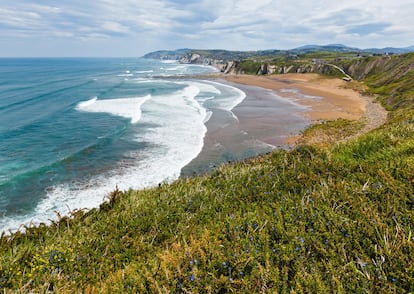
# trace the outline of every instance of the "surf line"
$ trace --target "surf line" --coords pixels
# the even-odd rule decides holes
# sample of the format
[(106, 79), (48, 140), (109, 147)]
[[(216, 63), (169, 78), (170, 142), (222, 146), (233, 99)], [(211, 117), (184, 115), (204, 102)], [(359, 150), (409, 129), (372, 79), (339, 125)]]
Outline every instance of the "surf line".
[(147, 101), (151, 98), (151, 94), (143, 97), (126, 98), (110, 99), (99, 99), (95, 97), (89, 100), (78, 103), (76, 109), (80, 111), (86, 112), (97, 113), (105, 113), (130, 119), (132, 124), (137, 123), (141, 118), (141, 106)]

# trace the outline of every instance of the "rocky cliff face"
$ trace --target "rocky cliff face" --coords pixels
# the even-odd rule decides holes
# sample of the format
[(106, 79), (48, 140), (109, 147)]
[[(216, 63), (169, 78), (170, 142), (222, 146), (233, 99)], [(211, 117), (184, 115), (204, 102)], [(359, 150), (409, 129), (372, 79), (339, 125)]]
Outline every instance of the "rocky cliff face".
[[(285, 65), (263, 63), (257, 65), (257, 69), (254, 73), (258, 75), (284, 74), (293, 73), (317, 73), (329, 75), (334, 75), (338, 74), (338, 70), (327, 64), (306, 64), (308, 63), (298, 64), (293, 63), (291, 64), (283, 64)], [(249, 71), (239, 66), (233, 70), (235, 73), (248, 74), (253, 72)]]
[(195, 53), (191, 53), (181, 56), (178, 60), (179, 62), (185, 64), (198, 64), (207, 65), (215, 67), (219, 70), (224, 73), (229, 74), (237, 73), (237, 68), (238, 62), (236, 61), (228, 61), (221, 59), (217, 59), (203, 56), (199, 54)]

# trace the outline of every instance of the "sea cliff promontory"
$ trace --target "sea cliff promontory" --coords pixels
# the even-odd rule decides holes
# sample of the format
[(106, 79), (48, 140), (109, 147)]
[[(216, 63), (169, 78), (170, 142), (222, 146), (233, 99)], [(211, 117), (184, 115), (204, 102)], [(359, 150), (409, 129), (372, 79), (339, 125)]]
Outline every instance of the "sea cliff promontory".
[[(222, 72), (226, 74), (250, 74), (263, 75), (297, 73), (317, 73), (331, 76), (344, 77), (349, 80), (353, 78), (358, 79), (362, 79), (368, 75), (371, 69), (386, 62), (390, 56), (412, 52), (414, 47), (400, 48), (366, 49), (353, 48), (338, 44), (323, 46), (310, 45), (288, 50), (237, 51), (215, 50), (182, 49), (167, 51), (157, 51), (146, 54), (143, 58), (148, 58), (166, 60), (175, 60), (178, 62), (186, 64), (200, 64), (213, 66), (217, 68)], [(384, 61), (379, 61), (382, 59), (376, 57), (383, 57)]]

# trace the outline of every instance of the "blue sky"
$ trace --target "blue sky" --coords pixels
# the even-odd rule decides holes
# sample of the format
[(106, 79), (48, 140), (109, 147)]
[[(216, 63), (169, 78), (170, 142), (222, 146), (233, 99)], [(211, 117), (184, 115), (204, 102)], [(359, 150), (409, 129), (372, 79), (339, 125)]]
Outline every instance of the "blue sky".
[(23, 56), (140, 56), (150, 51), (161, 49), (191, 48), (241, 50), (274, 49), (289, 49), (308, 44), (328, 44), (339, 43), (361, 48), (394, 46), (403, 47), (414, 45), (414, 6), (411, 0), (354, 0), (342, 1), (322, 0), (318, 1), (300, 0), (175, 0), (152, 0), (148, 1), (128, 0), (62, 0), (58, 1), (46, 0), (18, 0), (12, 1), (0, 0), (0, 57)]

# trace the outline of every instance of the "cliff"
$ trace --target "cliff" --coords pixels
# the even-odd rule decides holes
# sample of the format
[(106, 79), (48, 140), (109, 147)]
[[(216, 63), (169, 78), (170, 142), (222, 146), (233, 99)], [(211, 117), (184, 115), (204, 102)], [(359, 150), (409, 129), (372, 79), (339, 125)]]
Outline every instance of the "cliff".
[[(174, 60), (188, 64), (201, 64), (214, 66), (223, 72), (228, 73), (265, 74), (308, 73), (319, 73), (327, 75), (347, 76), (348, 72), (350, 73), (359, 68), (358, 62), (353, 64), (355, 67), (344, 68), (344, 61), (354, 61), (360, 59), (360, 63), (364, 63), (364, 57), (380, 56), (384, 55), (388, 58), (390, 55), (406, 53), (414, 50), (414, 46), (403, 48), (388, 48), (376, 49), (378, 48), (364, 49), (354, 48), (339, 44), (324, 45), (326, 46), (312, 45), (308, 45), (293, 49), (287, 50), (278, 50), (274, 49), (270, 50), (246, 51), (232, 51), (216, 49), (212, 50), (194, 49), (162, 50), (149, 53), (143, 56), (145, 58), (168, 60)], [(344, 72), (338, 71), (338, 61)], [(359, 75), (355, 78), (360, 79)]]
[[(372, 49), (359, 51), (355, 48), (351, 48), (341, 45), (332, 45), (322, 47), (308, 46), (286, 51), (277, 50), (251, 51), (202, 50), (182, 49), (171, 51), (159, 51), (146, 54), (144, 58), (168, 59), (187, 64), (201, 64), (213, 66), (226, 74), (246, 74), (263, 75), (297, 73), (314, 73), (341, 78), (348, 81), (353, 79), (363, 81), (372, 88), (371, 93), (380, 96), (384, 104), (390, 109), (395, 109), (402, 105), (411, 107), (414, 98), (414, 53), (396, 54), (390, 54), (384, 49)], [(385, 48), (391, 52), (406, 52), (409, 48), (398, 50), (394, 48)], [(322, 48), (327, 51), (315, 51)]]

